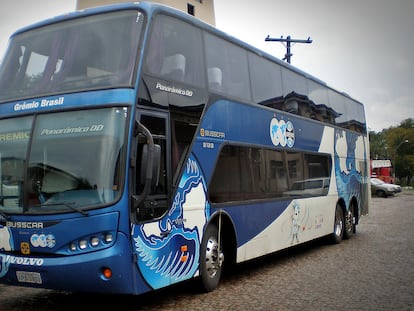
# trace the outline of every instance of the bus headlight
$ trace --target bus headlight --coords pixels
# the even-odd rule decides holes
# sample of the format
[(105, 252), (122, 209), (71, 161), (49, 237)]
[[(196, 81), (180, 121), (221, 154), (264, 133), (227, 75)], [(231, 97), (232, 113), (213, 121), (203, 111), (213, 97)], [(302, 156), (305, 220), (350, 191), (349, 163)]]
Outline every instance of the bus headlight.
[(103, 233), (96, 234), (89, 236), (82, 237), (81, 239), (71, 242), (68, 247), (70, 252), (73, 253), (89, 251), (107, 247), (114, 242), (114, 232), (101, 232)]
[(105, 243), (111, 243), (113, 241), (113, 237), (112, 233), (107, 233), (104, 235), (104, 239)]
[(95, 236), (93, 236), (90, 241), (92, 247), (97, 247), (99, 244), (99, 238)]
[(75, 251), (77, 250), (77, 246), (76, 243), (72, 242), (70, 245), (70, 250), (74, 252)]
[(80, 240), (79, 243), (79, 248), (82, 250), (86, 249), (88, 245), (87, 240)]

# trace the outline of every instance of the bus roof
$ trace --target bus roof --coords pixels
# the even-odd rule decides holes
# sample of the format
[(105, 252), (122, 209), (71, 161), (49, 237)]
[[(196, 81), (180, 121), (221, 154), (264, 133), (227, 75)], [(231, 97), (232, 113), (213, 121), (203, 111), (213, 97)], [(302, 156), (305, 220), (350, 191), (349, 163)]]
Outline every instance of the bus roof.
[(140, 9), (147, 13), (150, 16), (160, 13), (162, 13), (175, 16), (206, 31), (213, 33), (233, 43), (238, 45), (251, 52), (275, 62), (284, 67), (301, 75), (307, 79), (311, 80), (363, 106), (363, 104), (348, 94), (340, 91), (330, 86), (325, 82), (314, 76), (298, 68), (239, 39), (222, 31), (219, 29), (184, 12), (175, 8), (162, 4), (143, 1), (141, 2), (137, 2), (121, 3), (106, 5), (65, 13), (24, 27), (14, 32), (11, 36), (12, 37), (20, 33), (33, 29), (56, 23), (63, 21), (75, 19), (83, 16), (87, 16), (101, 13), (131, 9)]

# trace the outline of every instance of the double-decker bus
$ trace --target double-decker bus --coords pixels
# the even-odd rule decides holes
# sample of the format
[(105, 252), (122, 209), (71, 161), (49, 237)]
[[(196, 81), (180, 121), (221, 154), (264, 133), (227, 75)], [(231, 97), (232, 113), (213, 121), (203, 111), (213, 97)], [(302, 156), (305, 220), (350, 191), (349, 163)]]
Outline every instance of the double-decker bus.
[(369, 154), (364, 109), (362, 104), (319, 80), (184, 13), (164, 6), (142, 2), (107, 6), (66, 14), (22, 29), (12, 34), (0, 71), (0, 283), (4, 284), (84, 292), (140, 294), (196, 277), (208, 292), (217, 287), (223, 270), (228, 266), (322, 237), (330, 237), (335, 244), (354, 235), (360, 217), (368, 212), (369, 188)]

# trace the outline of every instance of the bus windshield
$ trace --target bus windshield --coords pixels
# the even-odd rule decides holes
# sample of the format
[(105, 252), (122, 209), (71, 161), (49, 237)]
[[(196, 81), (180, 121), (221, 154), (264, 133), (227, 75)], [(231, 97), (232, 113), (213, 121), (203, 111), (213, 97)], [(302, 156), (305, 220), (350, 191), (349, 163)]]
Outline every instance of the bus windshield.
[(50, 94), (123, 86), (127, 87), (133, 85), (133, 73), (137, 47), (143, 22), (142, 13), (133, 10), (90, 16), (80, 20), (72, 20), (17, 34), (10, 40), (10, 46), (0, 69), (0, 101), (8, 101)]
[(66, 212), (76, 210), (81, 212), (85, 209), (112, 202), (116, 199), (121, 187), (120, 169), (124, 164), (124, 145), (126, 122), (128, 115), (127, 108), (122, 107), (108, 108), (45, 114), (37, 116), (0, 120), (0, 210), (9, 213), (45, 213)]

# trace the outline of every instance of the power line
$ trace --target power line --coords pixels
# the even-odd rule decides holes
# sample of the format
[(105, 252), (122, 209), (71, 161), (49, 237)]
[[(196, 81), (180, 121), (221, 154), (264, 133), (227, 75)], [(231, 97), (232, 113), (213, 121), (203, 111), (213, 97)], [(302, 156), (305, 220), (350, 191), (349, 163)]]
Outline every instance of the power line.
[(308, 39), (302, 40), (304, 39), (291, 39), (290, 35), (285, 38), (284, 39), (282, 35), (280, 38), (270, 38), (269, 34), (265, 39), (265, 41), (272, 41), (286, 43), (286, 53), (284, 58), (282, 59), (285, 60), (289, 63), (291, 63), (291, 56), (293, 56), (293, 54), (291, 52), (291, 43), (305, 43), (309, 44), (313, 42), (309, 36)]

